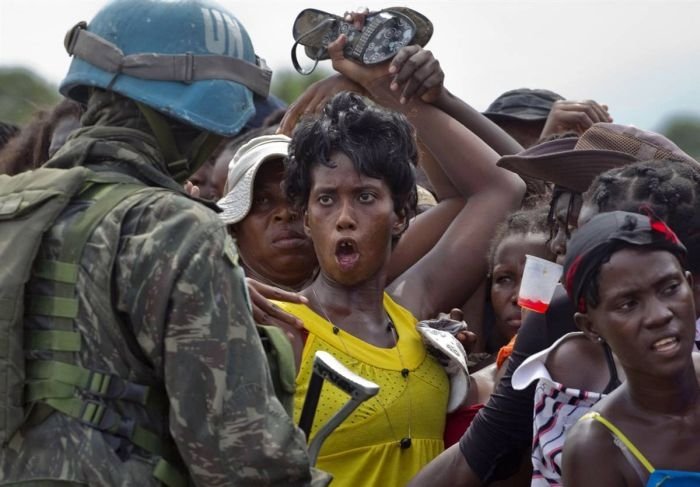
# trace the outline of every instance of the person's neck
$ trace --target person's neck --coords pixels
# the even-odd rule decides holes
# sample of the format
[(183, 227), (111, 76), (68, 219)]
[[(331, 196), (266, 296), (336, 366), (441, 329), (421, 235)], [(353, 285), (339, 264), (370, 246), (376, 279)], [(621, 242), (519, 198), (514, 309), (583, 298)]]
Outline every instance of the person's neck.
[(627, 375), (627, 395), (630, 402), (634, 407), (642, 411), (657, 414), (681, 415), (696, 407), (700, 402), (700, 387), (692, 361), (690, 359), (689, 366), (685, 368), (682, 374), (672, 378), (654, 377), (638, 374)]
[(313, 272), (302, 275), (289, 277), (289, 276), (275, 278), (261, 272), (248, 265), (239, 252), (239, 257), (241, 265), (243, 268), (246, 276), (256, 280), (256, 281), (288, 291), (298, 292), (309, 286), (313, 280), (315, 273)]
[(386, 327), (387, 318), (383, 303), (385, 279), (385, 275), (379, 275), (353, 286), (347, 286), (336, 282), (321, 272), (309, 288), (308, 292), (304, 293), (309, 300), (312, 308), (334, 325), (354, 335), (361, 337), (379, 327)]

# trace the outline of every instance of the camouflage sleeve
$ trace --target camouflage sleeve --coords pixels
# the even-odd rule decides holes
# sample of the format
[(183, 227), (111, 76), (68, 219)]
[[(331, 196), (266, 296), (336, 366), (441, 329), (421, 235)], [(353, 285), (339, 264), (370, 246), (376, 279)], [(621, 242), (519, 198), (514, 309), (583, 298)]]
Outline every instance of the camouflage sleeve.
[[(265, 355), (253, 322), (242, 270), (238, 264), (236, 246), (210, 210), (198, 209), (173, 215), (172, 221), (162, 219), (158, 231), (149, 238), (150, 244), (140, 245), (140, 255), (131, 272), (131, 284), (135, 290), (131, 317), (142, 321), (136, 338), (154, 361), (157, 369), (161, 364), (170, 407), (170, 431), (195, 483), (209, 486), (232, 485), (310, 485), (312, 481), (303, 434), (293, 424), (274, 394)], [(158, 339), (159, 334), (165, 346), (161, 349)], [(196, 213), (208, 213), (204, 218)]]

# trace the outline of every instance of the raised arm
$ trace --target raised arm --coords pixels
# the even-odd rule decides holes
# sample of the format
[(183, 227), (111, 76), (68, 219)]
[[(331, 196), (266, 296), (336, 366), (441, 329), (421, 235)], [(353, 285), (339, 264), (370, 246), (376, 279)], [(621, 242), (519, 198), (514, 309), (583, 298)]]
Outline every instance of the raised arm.
[[(388, 282), (390, 282), (424, 256), (437, 242), (449, 225), (465, 204), (463, 197), (425, 147), (421, 146), (421, 166), (428, 176), (438, 199), (438, 205), (432, 208), (429, 215), (420, 215), (413, 220), (404, 236), (393, 251), (388, 272)], [(365, 89), (341, 74), (334, 74), (311, 85), (295, 102), (288, 110), (280, 127), (280, 132), (290, 135), (299, 119), (303, 116), (319, 112), (334, 95), (342, 91), (350, 91), (366, 96), (370, 96)], [(435, 59), (430, 55), (425, 57), (419, 47), (412, 58), (418, 58), (419, 62), (409, 64), (414, 68), (413, 73), (415, 77), (422, 77), (426, 65), (437, 70), (436, 75), (442, 75), (439, 65), (429, 61)], [(408, 77), (404, 84), (415, 83), (414, 77)], [(403, 70), (404, 76), (408, 71), (408, 67)], [(404, 47), (401, 52), (413, 47)], [(258, 302), (254, 299), (254, 307)], [(394, 83), (390, 86), (393, 90)]]
[(609, 123), (613, 121), (612, 117), (609, 115), (607, 105), (602, 105), (593, 100), (585, 100), (581, 101), (573, 100), (559, 100), (554, 103), (543, 128), (540, 138), (550, 137), (555, 134), (573, 131), (580, 135), (594, 124), (600, 122)]
[[(438, 242), (454, 219), (464, 207), (466, 200), (462, 194), (422, 140), (422, 133), (418, 130), (417, 135), (420, 152), (420, 166), (427, 176), (437, 197), (438, 204), (428, 212), (417, 216), (411, 223), (392, 253), (386, 283), (390, 283), (397, 277), (402, 274), (430, 251)], [(445, 92), (442, 83), (444, 76), (439, 64), (430, 51), (425, 50), (416, 45), (402, 48), (389, 66), (389, 72), (394, 74), (388, 88), (399, 96), (399, 103), (405, 104), (419, 97), (428, 104)], [(397, 57), (402, 60), (399, 65), (395, 61)]]
[(439, 63), (432, 55), (430, 51), (424, 50), (417, 46), (407, 46), (398, 52), (391, 62), (388, 71), (394, 75), (390, 85), (393, 92), (400, 93), (400, 101), (408, 102), (415, 97), (432, 104), (465, 126), (500, 155), (516, 154), (524, 149), (519, 143), (497, 125), (461, 99), (451, 93), (443, 86), (444, 75), (439, 67)]
[(396, 93), (390, 90), (389, 75), (385, 66), (372, 67), (359, 65), (344, 58), (342, 52), (346, 38), (342, 36), (328, 48), (335, 69), (362, 85), (376, 101), (388, 108), (403, 112), (413, 124), (425, 145), (459, 193), (467, 202), (430, 252), (391, 284), (389, 291), (419, 319), (430, 318), (443, 311), (459, 306), (478, 286), (486, 272), (486, 253), (496, 224), (519, 205), (526, 186), (519, 177), (496, 166), (498, 154), (465, 127), (437, 108), (418, 99), (401, 104)]

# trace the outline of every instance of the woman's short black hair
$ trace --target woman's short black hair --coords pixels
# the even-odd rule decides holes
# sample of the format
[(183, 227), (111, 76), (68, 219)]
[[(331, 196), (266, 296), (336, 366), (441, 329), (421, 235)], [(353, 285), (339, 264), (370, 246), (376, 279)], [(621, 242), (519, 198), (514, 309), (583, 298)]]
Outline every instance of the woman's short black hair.
[(413, 128), (406, 118), (401, 114), (368, 104), (361, 96), (348, 92), (342, 92), (332, 97), (319, 116), (304, 119), (299, 123), (292, 136), (286, 170), (285, 191), (292, 204), (300, 210), (306, 210), (312, 183), (311, 171), (319, 163), (333, 168), (337, 165), (329, 159), (336, 152), (345, 154), (352, 162), (356, 170), (362, 175), (383, 180), (390, 189), (396, 213), (408, 220), (415, 215), (417, 202), (415, 172), (418, 154)]

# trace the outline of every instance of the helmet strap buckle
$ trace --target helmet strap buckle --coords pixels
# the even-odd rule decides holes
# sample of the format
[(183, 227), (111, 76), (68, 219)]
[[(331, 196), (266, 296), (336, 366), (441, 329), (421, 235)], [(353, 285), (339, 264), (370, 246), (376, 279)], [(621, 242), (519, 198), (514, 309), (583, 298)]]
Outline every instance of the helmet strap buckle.
[(189, 85), (194, 81), (194, 56), (192, 52), (189, 51), (185, 53), (185, 62), (184, 64), (185, 70), (183, 82)]
[(80, 31), (87, 29), (87, 22), (83, 21), (80, 21), (69, 30), (66, 34), (64, 41), (64, 45), (68, 54), (72, 56), (74, 51), (75, 45), (80, 34)]

